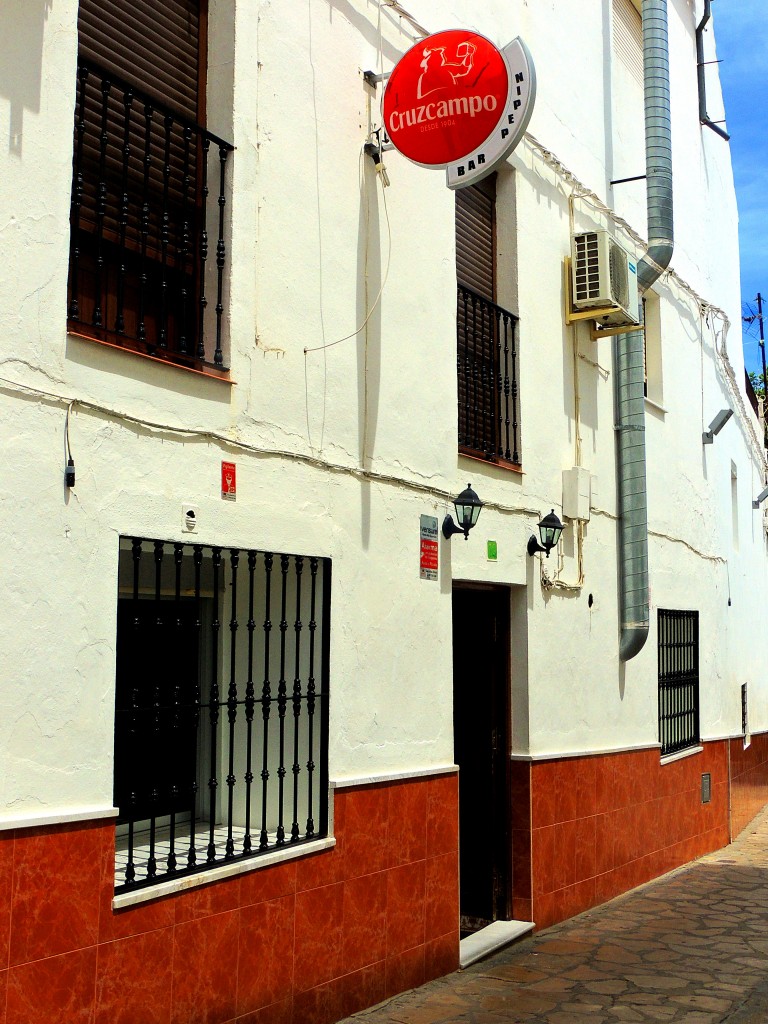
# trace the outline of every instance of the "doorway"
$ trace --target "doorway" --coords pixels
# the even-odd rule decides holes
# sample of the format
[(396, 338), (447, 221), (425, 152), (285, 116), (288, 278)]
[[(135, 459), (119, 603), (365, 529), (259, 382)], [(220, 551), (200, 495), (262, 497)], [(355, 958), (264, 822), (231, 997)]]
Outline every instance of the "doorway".
[(456, 585), (453, 592), (454, 750), (454, 759), (459, 768), (460, 913), (462, 937), (499, 920), (510, 918), (509, 765), (510, 591), (504, 587)]

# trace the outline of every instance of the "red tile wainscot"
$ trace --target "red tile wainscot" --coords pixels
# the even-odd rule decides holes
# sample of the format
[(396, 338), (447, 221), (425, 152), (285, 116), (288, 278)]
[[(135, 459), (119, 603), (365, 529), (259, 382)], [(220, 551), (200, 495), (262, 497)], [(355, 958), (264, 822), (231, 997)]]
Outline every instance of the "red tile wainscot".
[[(727, 740), (705, 744), (702, 752), (662, 765), (658, 748), (578, 758), (564, 758), (531, 763), (531, 838), (532, 918), (541, 929), (585, 910), (728, 843), (728, 777)], [(768, 783), (768, 744), (764, 754), (755, 754), (753, 764), (744, 759), (743, 778), (764, 777)], [(712, 794), (710, 803), (701, 803), (701, 774), (711, 773)], [(744, 797), (740, 805), (745, 816), (758, 801)], [(519, 854), (515, 863), (525, 863)], [(516, 829), (518, 842), (524, 837)]]
[(458, 968), (458, 791), (455, 773), (386, 784), (345, 788), (334, 793), (335, 848), (114, 912), (113, 908), (114, 822), (94, 822), (0, 833), (0, 1011), (1, 1024), (190, 1024), (328, 1024), (430, 978), (438, 977)]
[(768, 801), (768, 733), (753, 735), (749, 746), (745, 748), (742, 738), (730, 740), (731, 805), (731, 834), (734, 839), (741, 833)]

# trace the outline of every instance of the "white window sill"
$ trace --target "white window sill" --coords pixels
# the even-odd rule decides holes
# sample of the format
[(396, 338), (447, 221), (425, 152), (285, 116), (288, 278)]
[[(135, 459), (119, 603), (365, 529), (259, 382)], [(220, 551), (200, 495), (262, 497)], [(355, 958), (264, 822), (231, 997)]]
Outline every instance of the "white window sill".
[[(253, 857), (240, 858), (220, 863), (215, 867), (180, 877), (172, 877), (158, 883), (132, 891), (116, 894), (111, 902), (113, 910), (122, 909), (175, 893), (196, 888), (276, 864), (333, 848), (337, 844), (334, 836), (298, 845), (287, 845)], [(124, 839), (118, 838), (115, 859), (115, 876), (118, 881), (124, 880), (128, 857)], [(137, 878), (145, 877), (145, 869), (149, 854), (149, 845), (147, 841), (134, 845), (134, 862), (137, 868)], [(164, 836), (156, 841), (155, 854), (159, 869), (164, 870), (169, 853), (169, 843)], [(197, 834), (200, 838), (198, 848), (198, 863), (203, 863), (206, 831), (204, 823), (198, 823)], [(222, 855), (227, 837), (227, 828), (215, 829), (214, 837), (218, 853)], [(187, 862), (183, 836), (179, 834), (176, 847), (176, 854), (179, 865), (183, 866)], [(245, 834), (243, 829), (233, 829), (233, 837), (236, 842)]]
[(651, 407), (654, 410), (662, 414), (663, 415), (667, 415), (668, 409), (662, 406), (662, 405), (646, 396), (645, 396), (644, 400), (646, 405)]
[(669, 755), (663, 756), (659, 762), (662, 766), (685, 758), (691, 756), (696, 755), (702, 752), (704, 748), (702, 745), (697, 745)]

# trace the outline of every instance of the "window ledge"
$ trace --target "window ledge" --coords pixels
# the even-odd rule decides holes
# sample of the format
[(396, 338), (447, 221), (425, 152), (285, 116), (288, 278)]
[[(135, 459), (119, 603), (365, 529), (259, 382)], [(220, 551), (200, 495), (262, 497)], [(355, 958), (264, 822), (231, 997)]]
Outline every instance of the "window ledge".
[(654, 410), (664, 415), (668, 414), (668, 409), (652, 399), (644, 395), (644, 400), (646, 405), (649, 406)]
[(685, 749), (669, 755), (662, 756), (660, 762), (661, 766), (701, 753), (704, 748), (701, 744)]
[(495, 468), (512, 472), (522, 476), (524, 472), (522, 465), (517, 463), (502, 459), (491, 460), (478, 453), (475, 453), (463, 447), (459, 447), (458, 453), (460, 457), (470, 459), (474, 461), (479, 462), (485, 466)]
[(204, 369), (185, 365), (170, 358), (161, 356), (153, 355), (69, 329), (67, 330), (68, 336), (85, 342), (102, 346), (123, 353), (129, 357), (152, 361), (182, 372), (194, 374), (229, 385), (237, 384), (231, 377), (228, 369), (219, 370), (211, 366)]
[(337, 840), (333, 837), (327, 838), (292, 848), (285, 848), (251, 858), (227, 863), (196, 874), (169, 880), (133, 892), (121, 893), (113, 897), (112, 910), (120, 910), (175, 893), (196, 888), (272, 865), (334, 848)]
[(120, 809), (110, 806), (83, 808), (59, 808), (53, 809), (46, 813), (29, 814), (6, 818), (0, 818), (0, 832), (26, 828), (35, 828), (79, 822), (93, 822), (115, 818), (119, 815)]

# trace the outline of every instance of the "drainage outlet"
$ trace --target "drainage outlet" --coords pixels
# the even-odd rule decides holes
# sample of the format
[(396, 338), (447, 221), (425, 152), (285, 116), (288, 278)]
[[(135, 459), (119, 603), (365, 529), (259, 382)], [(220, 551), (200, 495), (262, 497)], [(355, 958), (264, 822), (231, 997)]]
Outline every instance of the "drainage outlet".
[(704, 773), (701, 777), (701, 799), (702, 803), (709, 803), (711, 800), (711, 773)]

